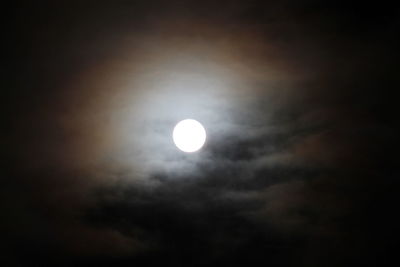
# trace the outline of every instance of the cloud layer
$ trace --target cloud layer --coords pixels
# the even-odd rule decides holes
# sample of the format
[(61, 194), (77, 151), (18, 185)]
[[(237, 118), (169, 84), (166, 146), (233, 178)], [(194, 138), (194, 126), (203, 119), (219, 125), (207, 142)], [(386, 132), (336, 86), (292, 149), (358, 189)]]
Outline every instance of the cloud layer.
[[(1, 191), (5, 221), (0, 225), (6, 234), (3, 243), (4, 261), (15, 266), (50, 264), (54, 266), (98, 265), (111, 266), (170, 264), (189, 266), (216, 264), (234, 266), (262, 264), (288, 266), (343, 266), (390, 261), (393, 247), (396, 221), (390, 217), (397, 199), (393, 186), (395, 176), (392, 144), (396, 137), (390, 124), (394, 116), (393, 89), (397, 83), (393, 53), (397, 45), (392, 35), (398, 23), (391, 8), (363, 6), (364, 8), (335, 5), (322, 6), (313, 1), (296, 4), (287, 2), (266, 4), (255, 1), (234, 1), (219, 3), (184, 3), (159, 1), (154, 5), (140, 2), (119, 4), (101, 3), (94, 5), (67, 3), (47, 4), (43, 7), (18, 6), (15, 21), (19, 39), (15, 42), (19, 52), (11, 55), (15, 80), (4, 84), (11, 88), (8, 94), (10, 100), (4, 106), (7, 130), (2, 133), (6, 155), (6, 179)], [(206, 146), (196, 154), (184, 154), (174, 146), (171, 135), (176, 121), (192, 117), (202, 122), (208, 133)]]

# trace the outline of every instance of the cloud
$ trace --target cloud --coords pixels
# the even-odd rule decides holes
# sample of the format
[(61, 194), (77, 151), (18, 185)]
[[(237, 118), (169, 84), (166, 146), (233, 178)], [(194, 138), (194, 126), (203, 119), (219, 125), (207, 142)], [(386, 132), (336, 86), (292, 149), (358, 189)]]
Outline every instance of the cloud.
[[(392, 24), (385, 16), (384, 26), (376, 28), (362, 16), (354, 16), (335, 6), (322, 7), (312, 1), (302, 4), (283, 2), (279, 4), (235, 1), (231, 3), (180, 4), (161, 1), (155, 10), (147, 3), (85, 5), (76, 8), (50, 5), (38, 21), (35, 14), (23, 16), (27, 29), (20, 29), (27, 53), (18, 53), (14, 61), (19, 63), (17, 88), (10, 93), (11, 99), (4, 107), (9, 117), (4, 138), (8, 155), (5, 184), (1, 190), (6, 219), (2, 224), (9, 234), (6, 240), (11, 255), (27, 255), (39, 262), (65, 260), (72, 265), (98, 261), (105, 265), (166, 262), (189, 265), (214, 263), (236, 265), (263, 263), (287, 265), (324, 265), (327, 259), (335, 258), (331, 265), (342, 266), (349, 259), (357, 259), (342, 251), (350, 248), (356, 255), (369, 254), (359, 262), (368, 262), (376, 246), (363, 247), (370, 235), (369, 227), (385, 228), (373, 218), (375, 213), (385, 217), (395, 201), (391, 186), (394, 160), (387, 156), (397, 135), (386, 122), (393, 120), (395, 103), (386, 104), (382, 97), (397, 83), (394, 72)], [(171, 136), (174, 124), (184, 118), (194, 118), (202, 122), (208, 133), (207, 143), (200, 152), (188, 155), (175, 148)], [(385, 200), (376, 200), (382, 211), (370, 205), (375, 194)], [(366, 14), (380, 19), (374, 8)], [(55, 253), (54, 259), (47, 258), (48, 250)], [(331, 242), (345, 249), (339, 250), (331, 247)]]

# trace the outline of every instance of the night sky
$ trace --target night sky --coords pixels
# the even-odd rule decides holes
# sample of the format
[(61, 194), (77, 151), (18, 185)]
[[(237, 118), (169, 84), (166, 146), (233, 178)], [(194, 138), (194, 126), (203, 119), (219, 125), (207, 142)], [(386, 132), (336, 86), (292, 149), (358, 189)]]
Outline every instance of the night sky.
[[(1, 146), (3, 167), (0, 191), (0, 265), (5, 266), (336, 266), (398, 266), (399, 222), (397, 218), (399, 199), (397, 133), (394, 129), (398, 99), (395, 94), (399, 87), (399, 10), (388, 2), (314, 1), (249, 1), (24, 1), (16, 3), (12, 9), (3, 11), (7, 21), (3, 33), (5, 76), (2, 83), (2, 116)], [(190, 117), (201, 122), (207, 131), (206, 145), (196, 153), (183, 153), (172, 142), (172, 130), (176, 123)]]

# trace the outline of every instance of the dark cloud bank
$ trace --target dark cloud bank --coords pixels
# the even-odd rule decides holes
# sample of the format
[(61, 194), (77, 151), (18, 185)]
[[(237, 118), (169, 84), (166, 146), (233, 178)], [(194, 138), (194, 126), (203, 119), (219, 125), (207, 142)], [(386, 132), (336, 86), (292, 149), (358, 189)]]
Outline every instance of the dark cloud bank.
[[(394, 266), (396, 261), (398, 195), (394, 123), (396, 102), (394, 92), (398, 86), (397, 51), (398, 12), (394, 7), (383, 3), (325, 3), (313, 1), (225, 1), (219, 2), (161, 1), (157, 2), (137, 1), (75, 3), (67, 2), (19, 3), (13, 10), (7, 42), (13, 46), (6, 61), (12, 73), (3, 83), (4, 94), (2, 144), (5, 164), (1, 194), (2, 219), (1, 266), (156, 266), (168, 264), (182, 266)], [(177, 120), (191, 116), (203, 122), (208, 132), (207, 143), (199, 153), (181, 154), (171, 143), (170, 133)]]

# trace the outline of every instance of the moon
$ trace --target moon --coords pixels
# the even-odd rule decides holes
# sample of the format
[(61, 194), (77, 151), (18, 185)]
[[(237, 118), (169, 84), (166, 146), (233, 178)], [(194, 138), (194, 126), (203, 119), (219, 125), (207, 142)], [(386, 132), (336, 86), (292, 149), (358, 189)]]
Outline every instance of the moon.
[(206, 140), (206, 133), (205, 129), (201, 123), (195, 120), (191, 119), (186, 119), (177, 123), (173, 131), (173, 140), (175, 144), (181, 151), (189, 153), (197, 151), (203, 146)]

